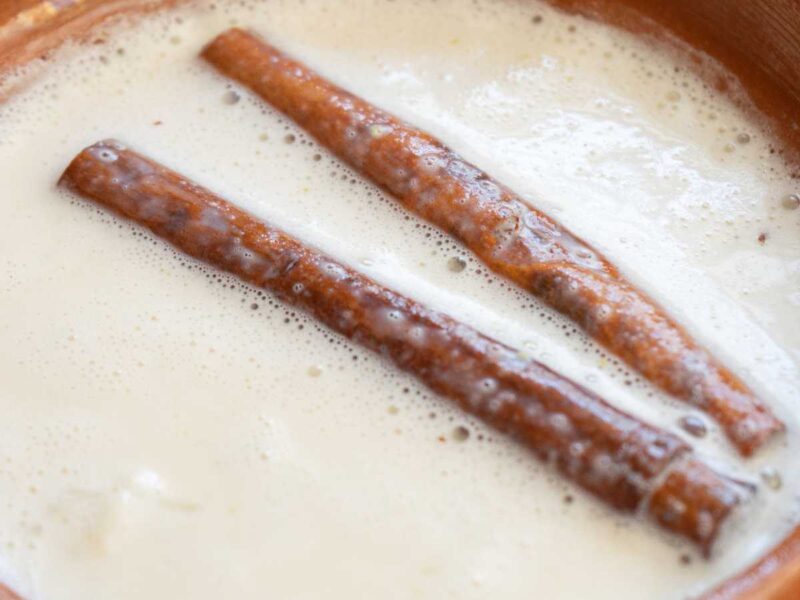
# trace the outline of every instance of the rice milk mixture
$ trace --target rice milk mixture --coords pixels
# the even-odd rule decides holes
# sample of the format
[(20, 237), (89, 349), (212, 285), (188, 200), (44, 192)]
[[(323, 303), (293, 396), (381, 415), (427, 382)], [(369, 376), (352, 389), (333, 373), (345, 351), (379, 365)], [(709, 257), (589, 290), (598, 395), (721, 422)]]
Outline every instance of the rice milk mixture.
[[(800, 192), (761, 131), (724, 99), (715, 96), (673, 56), (621, 32), (529, 1), (215, 0), (111, 26), (95, 33), (97, 44), (69, 45), (6, 84), (24, 87), (0, 108), (0, 204), (5, 225), (0, 249), (0, 577), (30, 599), (223, 598), (424, 598), (680, 599), (703, 590), (755, 557), (787, 531), (797, 515), (800, 364), (800, 210), (792, 210), (788, 194)], [(618, 406), (685, 435), (676, 422), (694, 412), (633, 375), (553, 312), (492, 275), (466, 252), (349, 170), (248, 92), (226, 81), (196, 57), (203, 44), (231, 25), (247, 26), (349, 90), (429, 131), (599, 248), (750, 384), (788, 424), (788, 433), (753, 460), (740, 461), (710, 422), (705, 439), (686, 438), (714, 465), (760, 484), (758, 493), (725, 532), (710, 563), (638, 519), (621, 517), (565, 482), (521, 447), (474, 421), (393, 368), (257, 291), (181, 256), (158, 239), (54, 187), (61, 172), (79, 149), (102, 138), (116, 137), (380, 281), (521, 350), (595, 390)]]

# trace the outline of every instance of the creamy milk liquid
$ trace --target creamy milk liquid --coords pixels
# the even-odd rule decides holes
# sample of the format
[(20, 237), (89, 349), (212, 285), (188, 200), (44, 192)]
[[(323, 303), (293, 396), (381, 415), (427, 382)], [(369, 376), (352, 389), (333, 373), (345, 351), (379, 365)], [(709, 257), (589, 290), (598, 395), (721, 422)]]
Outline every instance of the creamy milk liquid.
[[(24, 88), (0, 108), (0, 200), (4, 225), (0, 251), (0, 576), (30, 599), (221, 598), (554, 598), (673, 599), (696, 594), (753, 559), (792, 527), (797, 509), (800, 364), (800, 213), (782, 202), (797, 187), (761, 132), (725, 100), (715, 97), (671, 56), (623, 33), (530, 2), (217, 0), (97, 31), (94, 45), (68, 46), (12, 83)], [(759, 493), (725, 532), (712, 562), (636, 518), (621, 517), (559, 478), (524, 450), (433, 396), (411, 378), (264, 295), (183, 257), (150, 235), (54, 187), (61, 172), (80, 148), (106, 137), (118, 138), (395, 289), (455, 316), (593, 388), (616, 405), (686, 436), (706, 460), (759, 485)], [(343, 166), (246, 91), (226, 81), (195, 57), (204, 43), (232, 24), (250, 27), (348, 89), (431, 132), (595, 245), (667, 308), (774, 407), (789, 431), (754, 460), (740, 461), (710, 422), (705, 439), (690, 438), (675, 423), (693, 411), (638, 379), (550, 311), (491, 275), (464, 251)]]

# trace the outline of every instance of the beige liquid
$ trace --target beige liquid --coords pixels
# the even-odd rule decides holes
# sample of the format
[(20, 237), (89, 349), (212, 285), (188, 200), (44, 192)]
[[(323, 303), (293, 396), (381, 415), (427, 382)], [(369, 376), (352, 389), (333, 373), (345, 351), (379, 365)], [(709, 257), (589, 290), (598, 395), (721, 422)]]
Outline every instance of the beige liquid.
[[(527, 2), (309, 0), (217, 1), (106, 30), (106, 44), (65, 48), (54, 60), (27, 73), (27, 89), (0, 108), (0, 203), (5, 226), (0, 245), (0, 575), (30, 599), (221, 598), (554, 598), (673, 599), (705, 589), (773, 544), (795, 521), (799, 471), (796, 465), (800, 376), (800, 211), (783, 208), (782, 197), (797, 189), (759, 131), (724, 100), (713, 96), (669, 57), (622, 33)], [(632, 375), (555, 315), (486, 272), (468, 253), (408, 214), (243, 90), (232, 86), (195, 57), (211, 36), (234, 24), (251, 27), (337, 82), (433, 133), (600, 248), (749, 382), (788, 423), (788, 435), (753, 461), (740, 462), (711, 423), (705, 440), (691, 440), (709, 461), (756, 482), (763, 467), (777, 468), (784, 484), (778, 492), (762, 484), (756, 499), (742, 510), (709, 563), (637, 519), (621, 517), (562, 481), (523, 449), (475, 422), (386, 364), (252, 290), (178, 255), (164, 243), (54, 188), (61, 171), (82, 146), (115, 136), (377, 279), (525, 351), (638, 415), (679, 432), (676, 419), (692, 412)], [(462, 272), (450, 270), (455, 256), (467, 261)]]

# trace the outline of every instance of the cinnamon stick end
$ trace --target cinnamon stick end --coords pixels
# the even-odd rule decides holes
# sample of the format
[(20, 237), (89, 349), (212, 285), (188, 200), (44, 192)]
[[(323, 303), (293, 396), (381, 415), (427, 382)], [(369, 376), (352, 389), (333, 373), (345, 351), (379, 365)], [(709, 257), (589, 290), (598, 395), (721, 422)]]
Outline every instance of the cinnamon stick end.
[(752, 487), (719, 474), (696, 459), (688, 459), (672, 469), (663, 482), (653, 494), (647, 508), (650, 515), (664, 528), (689, 539), (698, 545), (706, 559), (710, 556), (713, 544), (719, 533), (721, 527), (730, 514), (752, 491)]

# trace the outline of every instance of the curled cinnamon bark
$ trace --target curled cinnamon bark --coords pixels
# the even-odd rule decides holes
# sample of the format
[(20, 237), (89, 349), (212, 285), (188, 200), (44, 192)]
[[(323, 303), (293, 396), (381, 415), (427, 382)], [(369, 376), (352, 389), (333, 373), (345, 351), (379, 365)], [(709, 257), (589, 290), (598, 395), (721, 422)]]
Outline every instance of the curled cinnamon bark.
[(203, 50), (202, 56), (222, 73), (242, 83), (291, 118), (342, 159), (397, 197), (407, 208), (456, 237), (490, 267), (575, 321), (593, 338), (663, 390), (710, 413), (743, 455), (750, 455), (784, 426), (742, 381), (700, 346), (650, 298), (627, 282), (607, 259), (578, 237), (433, 138), (338, 87), (248, 32), (233, 28), (219, 36)]
[(692, 540), (708, 553), (720, 525), (742, 498), (741, 487), (692, 458), (689, 447), (676, 436), (646, 424), (613, 407), (592, 392), (473, 329), (390, 290), (248, 214), (178, 174), (114, 142), (104, 141), (82, 151), (62, 175), (62, 184), (144, 226), (188, 254), (275, 293), (281, 299), (308, 312), (330, 328), (384, 356), (414, 375), (436, 392), (451, 399), (500, 430), (514, 436), (580, 486), (621, 511), (632, 512), (644, 506), (662, 527)]

